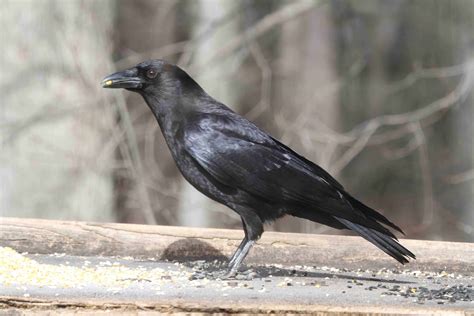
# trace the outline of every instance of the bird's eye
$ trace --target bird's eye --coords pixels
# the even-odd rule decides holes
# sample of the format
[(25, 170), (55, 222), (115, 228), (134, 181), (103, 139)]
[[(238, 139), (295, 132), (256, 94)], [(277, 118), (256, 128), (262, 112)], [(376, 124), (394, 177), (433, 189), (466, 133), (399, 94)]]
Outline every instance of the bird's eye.
[(154, 79), (157, 75), (158, 73), (155, 68), (151, 68), (147, 70), (146, 75), (149, 79)]

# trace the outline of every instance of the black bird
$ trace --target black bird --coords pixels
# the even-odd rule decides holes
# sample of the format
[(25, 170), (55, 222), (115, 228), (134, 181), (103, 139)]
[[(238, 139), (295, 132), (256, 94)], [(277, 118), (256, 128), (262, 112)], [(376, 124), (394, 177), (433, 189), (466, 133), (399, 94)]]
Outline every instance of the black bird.
[(254, 124), (211, 97), (181, 68), (162, 60), (149, 60), (141, 63), (132, 68), (110, 75), (103, 79), (102, 86), (106, 88), (123, 88), (141, 94), (156, 118), (177, 166), (187, 181), (206, 196), (227, 206), (240, 215), (245, 235), (240, 245), (230, 260), (228, 276), (234, 275), (254, 243), (262, 236), (264, 223), (275, 220), (287, 214), (327, 225), (334, 228), (353, 230), (402, 264), (408, 263), (408, 257), (415, 258), (414, 254), (397, 242), (397, 238), (385, 225), (402, 233), (401, 229), (379, 213), (351, 196), (333, 177), (320, 167), (297, 153), (262, 130)]

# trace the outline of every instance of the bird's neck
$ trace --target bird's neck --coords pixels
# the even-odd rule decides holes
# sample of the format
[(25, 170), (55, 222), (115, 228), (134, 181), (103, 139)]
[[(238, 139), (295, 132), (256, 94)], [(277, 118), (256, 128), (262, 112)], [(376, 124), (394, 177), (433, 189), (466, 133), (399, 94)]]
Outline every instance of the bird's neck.
[(144, 94), (142, 95), (150, 109), (151, 109), (160, 124), (163, 122), (170, 120), (174, 120), (182, 118), (187, 112), (192, 111), (195, 106), (192, 102), (189, 102), (190, 98), (183, 96), (178, 93), (169, 93), (169, 95), (165, 92), (158, 95), (152, 94)]
[(189, 113), (199, 110), (199, 105), (191, 98), (184, 96), (178, 97), (175, 95), (168, 96), (162, 94), (158, 97), (151, 95), (143, 95), (146, 102), (153, 113), (159, 125), (163, 135), (171, 150), (172, 145), (178, 137), (180, 132), (186, 122), (186, 118)]

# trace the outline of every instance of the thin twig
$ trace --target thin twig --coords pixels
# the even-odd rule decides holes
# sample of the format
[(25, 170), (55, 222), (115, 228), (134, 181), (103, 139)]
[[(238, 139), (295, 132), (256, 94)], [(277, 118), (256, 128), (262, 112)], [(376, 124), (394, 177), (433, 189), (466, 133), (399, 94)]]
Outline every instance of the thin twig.
[(126, 106), (124, 97), (122, 93), (118, 93), (119, 97), (116, 97), (116, 101), (121, 119), (123, 123), (123, 127), (126, 132), (127, 138), (132, 159), (134, 163), (132, 166), (132, 170), (136, 175), (137, 184), (139, 193), (143, 202), (143, 213), (147, 224), (157, 224), (153, 211), (147, 188), (143, 180), (145, 176), (140, 153), (134, 129)]
[(220, 48), (205, 61), (201, 64), (197, 65), (192, 65), (189, 67), (192, 72), (198, 72), (199, 70), (209, 66), (210, 64), (214, 64), (216, 60), (222, 59), (230, 55), (237, 49), (241, 47), (244, 42), (254, 40), (271, 30), (276, 26), (293, 19), (315, 7), (316, 7), (319, 1), (305, 0), (299, 1), (291, 2), (280, 9), (267, 15), (254, 25), (232, 39)]
[(424, 210), (422, 220), (420, 225), (423, 227), (426, 227), (431, 224), (433, 217), (434, 210), (433, 207), (433, 198), (432, 177), (430, 167), (429, 157), (426, 139), (423, 131), (418, 121), (417, 123), (413, 123), (415, 139), (417, 139), (417, 142), (421, 144), (419, 148), (419, 158), (420, 168), (422, 176), (422, 185), (424, 206)]
[(456, 174), (452, 175), (449, 177), (448, 177), (447, 181), (452, 184), (459, 184), (464, 182), (473, 181), (474, 179), (474, 169), (472, 169)]
[(261, 74), (261, 89), (260, 87), (261, 95), (258, 104), (245, 114), (246, 117), (251, 120), (255, 120), (263, 112), (270, 107), (271, 91), (271, 79), (272, 73), (271, 68), (262, 51), (259, 45), (255, 40), (249, 44), (251, 54), (254, 58), (257, 65), (260, 70)]
[(331, 172), (337, 174), (349, 164), (354, 158), (356, 156), (365, 148), (371, 136), (377, 131), (378, 125), (374, 122), (367, 127), (365, 131), (360, 138), (358, 138), (356, 142), (342, 155), (342, 157), (337, 160), (330, 168)]

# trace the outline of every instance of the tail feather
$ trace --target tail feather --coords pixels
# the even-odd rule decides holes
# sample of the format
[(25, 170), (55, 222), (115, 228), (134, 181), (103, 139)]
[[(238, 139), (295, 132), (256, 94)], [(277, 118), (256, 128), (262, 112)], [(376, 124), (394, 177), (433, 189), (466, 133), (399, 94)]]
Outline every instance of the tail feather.
[(396, 230), (404, 235), (406, 235), (405, 234), (402, 229), (387, 219), (386, 217), (359, 201), (355, 198), (346, 193), (344, 193), (344, 198), (356, 209), (364, 213), (366, 216), (384, 224)]
[(411, 258), (416, 259), (415, 255), (405, 247), (398, 243), (396, 239), (373, 229), (367, 228), (360, 225), (341, 218), (335, 218), (348, 228), (356, 232), (361, 236), (370, 242), (402, 264), (409, 263), (407, 257)]

